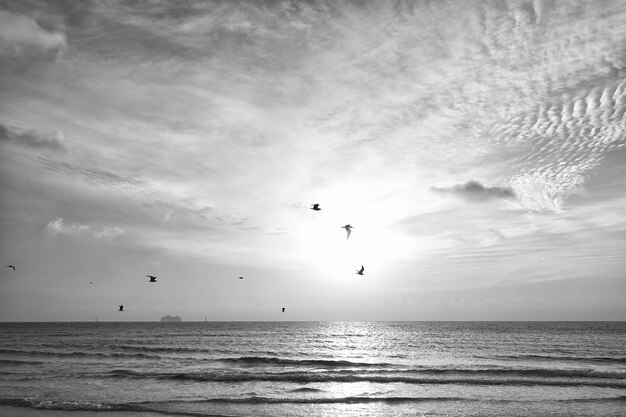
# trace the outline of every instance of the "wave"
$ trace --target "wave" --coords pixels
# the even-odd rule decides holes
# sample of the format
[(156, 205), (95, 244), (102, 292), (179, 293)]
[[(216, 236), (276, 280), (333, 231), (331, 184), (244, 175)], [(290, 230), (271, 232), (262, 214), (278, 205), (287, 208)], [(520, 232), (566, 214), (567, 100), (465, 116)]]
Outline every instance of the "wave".
[(117, 345), (119, 346), (101, 346), (101, 348), (109, 348), (114, 351), (136, 352), (134, 353), (114, 352), (110, 354), (104, 354), (99, 352), (79, 351), (68, 352), (60, 351), (38, 350), (0, 349), (0, 354), (30, 354), (34, 355), (43, 354), (71, 355), (78, 356), (88, 356), (92, 355), (96, 356), (125, 355), (129, 356), (138, 355), (143, 355), (155, 358), (160, 358), (160, 356), (147, 354), (144, 352), (155, 353), (214, 353), (216, 350), (211, 350), (199, 348), (169, 347), (163, 347), (147, 346), (143, 345), (139, 346)]
[[(72, 411), (125, 411), (129, 412), (158, 411), (165, 405), (192, 405), (217, 403), (236, 404), (278, 404), (282, 403), (297, 404), (310, 404), (367, 403), (382, 402), (391, 403), (437, 401), (476, 401), (454, 397), (350, 397), (328, 398), (275, 398), (259, 396), (249, 396), (240, 398), (211, 398), (202, 400), (182, 401), (144, 402), (122, 403), (105, 403), (86, 401), (59, 401), (30, 398), (0, 398), (0, 405), (9, 406), (27, 407), (37, 409)], [(168, 407), (168, 414), (177, 412)]]
[[(531, 354), (527, 355), (510, 355), (496, 356), (505, 359), (513, 359), (518, 360), (522, 359), (556, 361), (597, 362), (620, 363), (626, 363), (626, 357), (604, 356), (574, 356), (552, 355), (546, 355)], [(492, 357), (479, 357), (482, 358), (492, 359)]]
[(324, 392), (324, 390), (320, 389), (313, 388), (307, 387), (301, 387), (303, 388), (299, 388), (291, 390), (288, 392), (296, 393), (300, 393), (311, 392), (309, 393), (316, 392)]
[[(293, 359), (273, 357), (249, 356), (241, 357), (211, 358), (188, 358), (178, 357), (175, 359), (192, 359), (198, 361), (202, 361), (218, 363), (231, 364), (244, 367), (265, 367), (270, 366), (279, 367), (296, 366), (325, 368), (354, 367), (381, 367), (390, 366), (390, 363), (377, 363), (355, 362), (344, 360), (302, 359)], [(114, 352), (109, 353), (82, 351), (62, 351), (34, 350), (0, 349), (0, 354), (21, 355), (40, 357), (117, 358), (152, 359), (163, 359), (163, 356), (147, 353), (136, 353)], [(182, 348), (147, 347), (140, 349), (148, 352), (175, 353), (199, 353), (208, 351), (204, 349)], [(121, 350), (139, 350), (140, 348), (133, 348), (125, 347)]]
[(228, 363), (253, 367), (256, 366), (266, 366), (270, 365), (275, 366), (298, 366), (321, 367), (327, 368), (346, 367), (383, 367), (391, 365), (387, 363), (373, 363), (355, 362), (344, 360), (297, 359), (292, 359), (272, 357), (262, 357), (253, 356), (249, 357), (223, 358), (214, 360), (217, 362)]
[(181, 346), (174, 347), (164, 346), (155, 346), (145, 345), (116, 345), (111, 347), (120, 350), (125, 350), (138, 351), (136, 350), (144, 351), (166, 353), (178, 353), (182, 352), (187, 353), (206, 353), (214, 351), (206, 348), (183, 347)]
[(599, 371), (583, 369), (558, 369), (536, 368), (528, 368), (512, 369), (508, 368), (486, 369), (472, 369), (436, 368), (427, 368), (419, 372), (434, 374), (464, 374), (480, 376), (497, 376), (501, 375), (531, 377), (554, 378), (589, 378), (612, 379), (626, 379), (626, 373), (622, 372)]
[(140, 353), (123, 353), (115, 352), (111, 353), (93, 352), (74, 351), (70, 352), (56, 351), (27, 350), (5, 349), (0, 349), (0, 354), (25, 355), (39, 357), (65, 357), (72, 358), (70, 357), (83, 358), (123, 358), (146, 359), (162, 359), (162, 356)]
[(12, 360), (0, 359), (0, 365), (25, 365), (42, 364), (46, 362), (38, 361), (30, 361), (16, 360)]
[(141, 411), (140, 407), (138, 407), (132, 404), (109, 404), (85, 401), (63, 401), (45, 400), (33, 398), (0, 398), (0, 405), (26, 407), (37, 409), (75, 411)]
[(569, 399), (557, 400), (558, 402), (569, 403), (595, 403), (618, 402), (626, 402), (626, 396), (618, 396), (616, 397), (591, 398), (575, 399)]
[(188, 374), (192, 377), (200, 375), (237, 376), (257, 376), (304, 375), (332, 376), (352, 375), (359, 376), (400, 375), (408, 377), (445, 376), (498, 377), (507, 378), (511, 377), (548, 378), (565, 378), (604, 379), (623, 380), (626, 384), (626, 372), (601, 371), (578, 369), (555, 369), (533, 368), (511, 369), (504, 368), (494, 369), (439, 368), (424, 368), (403, 370), (399, 369), (369, 369), (365, 370), (343, 369), (338, 365), (337, 369), (330, 369), (322, 371), (317, 370), (313, 371), (300, 370), (290, 371), (257, 371), (233, 373), (223, 369), (201, 373), (194, 372), (190, 373), (159, 373), (141, 372), (125, 369), (112, 370), (109, 375), (116, 376), (129, 376), (174, 375), (183, 377)]
[[(226, 403), (249, 404), (352, 404), (381, 403), (406, 403), (429, 402), (457, 402), (461, 401), (468, 402), (503, 402), (510, 403), (511, 399), (493, 400), (495, 399), (486, 400), (474, 398), (460, 397), (405, 397), (401, 396), (369, 397), (356, 396), (344, 397), (316, 398), (274, 398), (258, 396), (251, 396), (240, 398), (222, 398), (208, 399), (197, 401), (193, 401), (193, 403)], [(562, 400), (556, 402), (584, 403), (597, 402), (597, 403), (616, 402), (622, 402), (626, 401), (626, 396), (620, 396), (616, 397), (592, 398), (581, 398)], [(174, 403), (172, 400), (167, 403)]]
[(195, 403), (222, 403), (245, 404), (345, 404), (372, 403), (405, 403), (409, 402), (442, 401), (479, 401), (476, 400), (458, 397), (364, 397), (353, 396), (349, 397), (309, 398), (276, 398), (257, 396), (234, 398), (222, 398), (208, 399), (200, 401), (195, 401)]
[(25, 398), (0, 398), (0, 406), (8, 406), (21, 407), (42, 410), (67, 411), (69, 412), (84, 411), (91, 412), (95, 411), (102, 412), (118, 412), (129, 413), (149, 412), (155, 414), (162, 414), (168, 416), (176, 415), (198, 417), (232, 417), (227, 415), (210, 414), (170, 410), (161, 410), (157, 407), (151, 406), (147, 403), (103, 403), (84, 401), (60, 401), (44, 400)]
[(523, 376), (504, 372), (498, 375), (491, 374), (488, 378), (481, 378), (471, 374), (467, 375), (460, 374), (441, 377), (417, 373), (410, 374), (399, 372), (388, 373), (374, 372), (266, 372), (244, 373), (205, 372), (179, 373), (140, 372), (126, 369), (120, 369), (109, 371), (108, 376), (114, 378), (146, 378), (166, 380), (203, 382), (258, 382), (262, 381), (271, 382), (311, 383), (339, 382), (343, 383), (356, 382), (420, 384), (506, 385), (513, 386), (525, 385), (550, 386), (588, 386), (618, 388), (626, 388), (626, 380), (609, 380), (605, 378), (594, 379), (593, 377), (583, 379), (569, 378), (553, 379), (542, 377), (543, 374), (537, 375), (527, 374)]
[[(256, 395), (240, 398), (212, 398), (200, 400), (178, 401), (115, 403), (107, 403), (84, 401), (61, 401), (45, 400), (34, 398), (0, 398), (0, 406), (13, 406), (44, 410), (77, 411), (90, 411), (139, 412), (148, 412), (169, 415), (180, 415), (214, 417), (224, 417), (219, 415), (196, 411), (185, 411), (185, 408), (191, 407), (196, 410), (203, 405), (220, 404), (260, 405), (265, 404), (303, 404), (307, 405), (340, 404), (361, 404), (382, 403), (391, 404), (437, 402), (476, 402), (481, 400), (473, 398), (453, 397), (412, 397), (400, 396), (366, 397), (357, 396), (318, 398), (286, 398), (266, 397)], [(558, 402), (577, 403), (585, 403), (596, 402), (601, 403), (626, 401), (626, 395), (617, 397), (590, 398), (559, 400)], [(499, 400), (491, 400), (488, 402), (499, 402)], [(501, 401), (511, 402), (507, 399)]]

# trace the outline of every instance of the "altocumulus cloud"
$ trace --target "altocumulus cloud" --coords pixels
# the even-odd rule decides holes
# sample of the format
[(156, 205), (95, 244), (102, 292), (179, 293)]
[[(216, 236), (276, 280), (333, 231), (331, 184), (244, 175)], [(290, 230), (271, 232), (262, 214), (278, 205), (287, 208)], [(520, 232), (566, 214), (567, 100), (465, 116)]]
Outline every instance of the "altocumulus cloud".
[(46, 148), (58, 151), (64, 151), (66, 148), (63, 135), (61, 131), (45, 132), (34, 130), (21, 129), (16, 127), (0, 123), (0, 141), (14, 143), (23, 146), (38, 148)]
[(470, 201), (476, 201), (481, 202), (491, 200), (516, 198), (516, 196), (513, 190), (508, 187), (500, 187), (496, 186), (490, 187), (482, 185), (479, 181), (471, 180), (464, 184), (458, 184), (451, 187), (431, 187), (432, 190), (439, 193), (455, 195)]
[(124, 230), (118, 227), (105, 227), (99, 230), (95, 230), (89, 225), (81, 224), (77, 223), (65, 224), (63, 218), (57, 218), (47, 224), (46, 229), (52, 236), (65, 235), (71, 235), (90, 236), (96, 239), (111, 239), (124, 234)]

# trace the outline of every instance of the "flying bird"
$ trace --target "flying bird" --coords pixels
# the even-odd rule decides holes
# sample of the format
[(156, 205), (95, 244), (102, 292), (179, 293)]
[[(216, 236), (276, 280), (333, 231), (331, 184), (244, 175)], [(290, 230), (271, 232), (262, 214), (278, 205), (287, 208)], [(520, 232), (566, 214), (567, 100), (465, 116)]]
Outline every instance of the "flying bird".
[(355, 273), (359, 275), (364, 275), (364, 266), (362, 265), (360, 270), (359, 270)]
[(346, 239), (348, 239), (349, 238), (351, 234), (351, 230), (353, 227), (349, 224), (346, 225), (341, 227), (346, 229), (347, 235)]
[(243, 276), (239, 276), (238, 279), (242, 280), (245, 278)]
[(92, 281), (90, 281), (90, 284), (94, 284), (94, 282)]
[(285, 308), (283, 306), (282, 310), (283, 314), (285, 312)]
[(322, 209), (318, 206), (320, 205), (316, 203), (311, 206), (311, 209), (315, 211), (319, 211)]
[(158, 277), (150, 275), (145, 275), (150, 278), (149, 281), (150, 282), (157, 282), (156, 279)]
[(119, 310), (117, 311), (124, 311), (124, 306), (123, 305), (119, 305)]
[(11, 268), (15, 271), (16, 270), (15, 266), (11, 265), (6, 265), (5, 268)]

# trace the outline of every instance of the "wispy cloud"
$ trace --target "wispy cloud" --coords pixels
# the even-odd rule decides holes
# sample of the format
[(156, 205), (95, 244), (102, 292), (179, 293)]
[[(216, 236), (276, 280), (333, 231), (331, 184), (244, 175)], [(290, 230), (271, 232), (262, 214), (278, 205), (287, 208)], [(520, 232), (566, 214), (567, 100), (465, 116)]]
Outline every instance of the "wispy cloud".
[(59, 131), (47, 132), (36, 130), (21, 129), (10, 125), (0, 123), (0, 141), (12, 143), (22, 146), (37, 148), (45, 148), (57, 151), (62, 151), (66, 150), (63, 133)]
[(510, 187), (494, 186), (485, 186), (479, 182), (474, 180), (471, 180), (464, 184), (459, 184), (449, 187), (430, 187), (435, 193), (448, 194), (461, 197), (469, 201), (483, 202), (493, 200), (508, 199), (515, 198), (515, 193)]
[(48, 233), (54, 236), (62, 235), (79, 236), (89, 236), (98, 239), (112, 239), (125, 233), (123, 229), (116, 226), (112, 227), (108, 226), (96, 229), (89, 225), (77, 223), (75, 222), (67, 224), (65, 223), (63, 218), (57, 218), (46, 224), (46, 229)]
[(42, 157), (38, 157), (37, 162), (46, 169), (72, 179), (77, 179), (95, 185), (99, 185), (118, 188), (122, 190), (129, 190), (133, 193), (154, 197), (162, 195), (159, 191), (146, 182), (134, 177), (124, 176), (108, 170), (104, 170), (96, 167), (95, 163), (87, 164), (82, 161), (76, 161), (68, 162)]
[(116, 227), (108, 227), (108, 226), (96, 231), (94, 231), (93, 236), (97, 239), (111, 239), (118, 236), (122, 235), (125, 233), (123, 229), (119, 227), (115, 226)]
[(34, 19), (28, 16), (16, 13), (0, 10), (0, 55), (9, 54), (18, 54), (26, 52), (31, 48), (43, 50), (59, 50), (67, 45), (66, 37), (64, 33), (53, 31), (48, 31), (39, 26)]

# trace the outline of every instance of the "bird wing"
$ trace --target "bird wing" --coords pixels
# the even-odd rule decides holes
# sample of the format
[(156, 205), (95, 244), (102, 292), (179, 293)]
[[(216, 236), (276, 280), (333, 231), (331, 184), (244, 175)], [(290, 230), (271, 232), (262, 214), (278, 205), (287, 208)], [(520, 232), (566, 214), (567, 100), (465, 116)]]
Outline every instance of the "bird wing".
[(351, 229), (348, 227), (346, 227), (347, 234), (347, 238), (345, 239), (348, 239), (350, 237), (351, 233)]

